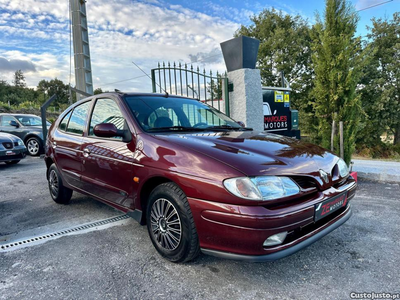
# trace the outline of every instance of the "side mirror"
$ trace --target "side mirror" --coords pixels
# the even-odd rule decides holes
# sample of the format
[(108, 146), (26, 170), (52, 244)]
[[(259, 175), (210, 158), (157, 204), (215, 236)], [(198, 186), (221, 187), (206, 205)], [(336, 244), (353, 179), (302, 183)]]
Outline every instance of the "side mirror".
[(110, 123), (102, 123), (97, 125), (96, 125), (93, 130), (94, 134), (99, 137), (109, 138), (114, 137), (122, 137), (123, 142), (129, 142), (133, 139), (129, 130), (118, 130), (114, 124)]
[(103, 123), (96, 125), (93, 130), (94, 134), (99, 137), (111, 138), (112, 137), (118, 136), (122, 136), (119, 132), (115, 125), (111, 123)]
[(14, 120), (11, 120), (9, 123), (10, 126), (15, 126), (13, 127), (19, 128), (19, 124)]
[(241, 127), (245, 128), (246, 127), (244, 122), (240, 121), (237, 121), (237, 125), (238, 123)]

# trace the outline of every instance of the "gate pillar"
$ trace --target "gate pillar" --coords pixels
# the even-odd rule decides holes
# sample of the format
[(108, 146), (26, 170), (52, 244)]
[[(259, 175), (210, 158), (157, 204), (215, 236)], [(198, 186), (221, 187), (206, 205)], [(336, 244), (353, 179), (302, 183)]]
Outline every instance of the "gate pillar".
[(261, 81), (260, 70), (255, 68), (259, 44), (259, 40), (243, 36), (220, 43), (228, 73), (227, 74), (230, 86), (234, 86), (229, 90), (229, 103), (230, 117), (237, 121), (243, 121), (247, 127), (251, 127), (257, 131), (264, 131), (263, 101)]

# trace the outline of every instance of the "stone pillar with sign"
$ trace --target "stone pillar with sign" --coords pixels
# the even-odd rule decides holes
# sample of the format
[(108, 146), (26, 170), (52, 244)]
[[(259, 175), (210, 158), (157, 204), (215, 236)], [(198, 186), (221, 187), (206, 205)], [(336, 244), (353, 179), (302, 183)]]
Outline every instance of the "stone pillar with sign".
[(228, 73), (227, 74), (229, 82), (229, 101), (230, 115), (234, 120), (244, 122), (246, 126), (258, 131), (264, 131), (263, 100), (260, 71), (255, 68), (259, 45), (259, 40), (243, 36), (220, 43)]

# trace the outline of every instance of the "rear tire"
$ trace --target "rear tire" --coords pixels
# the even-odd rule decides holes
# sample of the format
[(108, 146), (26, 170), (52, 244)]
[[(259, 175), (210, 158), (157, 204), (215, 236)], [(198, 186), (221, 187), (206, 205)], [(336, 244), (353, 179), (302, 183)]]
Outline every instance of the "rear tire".
[(4, 162), (8, 165), (12, 165), (17, 164), (21, 161), (19, 160), (16, 160), (12, 161), (8, 161)]
[(160, 255), (172, 262), (186, 262), (191, 260), (198, 256), (200, 252), (199, 241), (196, 228), (187, 198), (179, 186), (171, 182), (158, 185), (150, 194), (146, 212), (147, 227), (152, 243)]
[(55, 164), (52, 164), (49, 169), (48, 172), (48, 182), (50, 194), (52, 198), (56, 203), (63, 204), (68, 204), (72, 196), (73, 192), (72, 190), (64, 186), (63, 183), (62, 179), (58, 170)]

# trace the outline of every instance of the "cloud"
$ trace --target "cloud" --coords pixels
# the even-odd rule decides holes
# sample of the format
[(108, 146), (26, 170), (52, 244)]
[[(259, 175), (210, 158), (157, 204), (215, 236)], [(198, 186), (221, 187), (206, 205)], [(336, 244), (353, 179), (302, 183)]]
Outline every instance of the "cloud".
[(4, 51), (0, 48), (1, 57), (0, 58), (0, 80), (6, 80), (10, 82), (12, 81), (14, 72), (19, 69), (23, 71), (25, 76), (26, 82), (29, 87), (36, 87), (39, 81), (43, 79), (49, 80), (57, 77), (61, 79), (65, 82), (68, 82), (69, 66), (69, 57), (63, 54), (39, 53), (26, 53), (18, 50)]
[(0, 57), (0, 71), (2, 72), (6, 72), (10, 71), (14, 72), (18, 70), (36, 72), (36, 68), (34, 64), (30, 61), (15, 59), (7, 60), (6, 58)]
[(196, 54), (189, 54), (190, 62), (193, 63), (209, 64), (210, 63), (220, 63), (222, 60), (222, 52), (219, 48), (215, 48), (208, 52), (199, 52)]
[[(91, 0), (86, 3), (94, 88), (101, 86), (104, 89), (138, 90), (150, 91), (151, 87), (150, 80), (145, 77), (108, 85), (110, 83), (144, 75), (130, 63), (134, 60), (147, 72), (156, 67), (158, 62), (173, 61), (184, 63), (196, 62), (214, 71), (224, 71), (225, 67), (219, 49), (221, 42), (231, 38), (239, 25), (238, 20), (250, 14), (250, 10), (242, 11), (236, 9), (233, 14), (205, 13), (186, 8), (181, 5), (172, 5), (161, 0), (145, 1), (141, 2), (125, 0), (118, 1), (102, 0)], [(50, 79), (56, 76), (65, 82), (69, 81), (69, 49), (68, 1), (58, 0), (0, 0), (0, 56), (9, 61), (19, 59), (33, 62), (36, 71), (30, 70), (25, 73), (29, 85), (35, 86), (42, 79)], [(11, 74), (4, 72), (2, 78), (10, 78)], [(72, 74), (72, 84), (75, 79)]]

